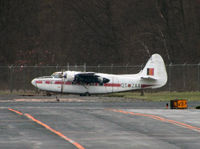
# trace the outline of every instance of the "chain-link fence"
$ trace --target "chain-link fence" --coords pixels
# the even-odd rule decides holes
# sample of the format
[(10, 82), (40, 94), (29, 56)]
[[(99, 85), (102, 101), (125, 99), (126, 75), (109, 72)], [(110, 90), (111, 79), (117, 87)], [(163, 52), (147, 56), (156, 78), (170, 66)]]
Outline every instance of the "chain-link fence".
[[(82, 65), (80, 66), (76, 65), (72, 66), (69, 65), (65, 66), (8, 66), (10, 67), (5, 66), (1, 66), (0, 69), (0, 90), (8, 90), (11, 92), (15, 90), (17, 91), (22, 89), (25, 93), (28, 90), (35, 90), (31, 83), (31, 79), (41, 76), (46, 76), (50, 75), (54, 72), (56, 71), (67, 70), (84, 71), (97, 72), (117, 74), (133, 74), (138, 72), (144, 67), (139, 65), (135, 66), (128, 66), (130, 65), (122, 66), (116, 66), (112, 65), (108, 66), (100, 66), (102, 65), (94, 66), (90, 66)], [(168, 74), (168, 83), (162, 88), (157, 90), (162, 91), (200, 91), (200, 64), (171, 64), (166, 66), (166, 67)]]

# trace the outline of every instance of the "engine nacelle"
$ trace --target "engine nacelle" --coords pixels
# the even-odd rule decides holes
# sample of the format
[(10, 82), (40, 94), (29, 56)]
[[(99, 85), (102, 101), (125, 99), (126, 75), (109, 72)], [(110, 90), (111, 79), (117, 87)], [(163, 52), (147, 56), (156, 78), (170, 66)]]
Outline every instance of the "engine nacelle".
[(71, 71), (66, 71), (65, 73), (64, 71), (64, 76), (66, 79), (64, 80), (68, 81), (73, 82), (75, 78), (75, 72)]
[(100, 84), (107, 83), (110, 81), (109, 79), (101, 77), (98, 77), (98, 81)]
[(103, 77), (98, 77), (98, 81), (99, 83), (103, 83)]

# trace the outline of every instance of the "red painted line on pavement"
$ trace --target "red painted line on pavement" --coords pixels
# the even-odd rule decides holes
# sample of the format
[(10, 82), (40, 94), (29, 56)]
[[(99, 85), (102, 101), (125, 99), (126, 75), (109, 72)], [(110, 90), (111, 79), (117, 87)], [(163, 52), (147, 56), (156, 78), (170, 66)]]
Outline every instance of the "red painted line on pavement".
[(124, 110), (110, 109), (109, 109), (110, 111), (117, 112), (125, 114), (128, 114), (136, 116), (140, 116), (147, 117), (157, 120), (164, 122), (170, 123), (181, 127), (196, 131), (200, 132), (200, 128), (198, 127), (197, 127), (187, 124), (173, 120), (167, 119), (159, 116), (148, 114), (137, 113), (125, 111)]
[(11, 111), (12, 111), (20, 115), (22, 115), (24, 114), (16, 110), (9, 108), (7, 109)]
[[(67, 141), (74, 145), (76, 148), (81, 149), (86, 149), (78, 143), (67, 137), (60, 132), (55, 130), (46, 124), (38, 120), (29, 114), (25, 113), (27, 114), (24, 114), (26, 117), (30, 119), (40, 125), (44, 127), (48, 130), (54, 133), (62, 138)], [(20, 115), (23, 115), (23, 113), (20, 112), (10, 108), (8, 108), (9, 110), (14, 112)]]

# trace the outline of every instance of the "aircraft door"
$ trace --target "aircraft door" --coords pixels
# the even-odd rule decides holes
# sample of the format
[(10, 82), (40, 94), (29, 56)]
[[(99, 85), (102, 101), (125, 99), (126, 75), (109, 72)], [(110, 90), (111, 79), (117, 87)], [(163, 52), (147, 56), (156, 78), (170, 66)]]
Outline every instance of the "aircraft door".
[(101, 93), (112, 93), (113, 92), (113, 88), (115, 83), (113, 82), (115, 82), (115, 78), (112, 76), (113, 77), (108, 77), (108, 78), (110, 81), (106, 83), (104, 83), (102, 87), (99, 89), (101, 89)]
[(62, 71), (61, 81), (62, 79), (61, 84), (61, 93), (63, 93), (65, 85), (64, 87), (65, 83), (66, 79), (67, 81), (66, 76), (65, 74), (64, 76)]
[(112, 80), (112, 92), (115, 92), (119, 90), (119, 85), (120, 87), (119, 82), (119, 81), (118, 77), (113, 77)]
[(61, 87), (61, 95), (63, 92), (63, 90), (65, 82), (65, 78), (63, 77), (62, 76)]
[(121, 85), (120, 86), (120, 81), (118, 77), (113, 77), (112, 90), (112, 92), (120, 91)]

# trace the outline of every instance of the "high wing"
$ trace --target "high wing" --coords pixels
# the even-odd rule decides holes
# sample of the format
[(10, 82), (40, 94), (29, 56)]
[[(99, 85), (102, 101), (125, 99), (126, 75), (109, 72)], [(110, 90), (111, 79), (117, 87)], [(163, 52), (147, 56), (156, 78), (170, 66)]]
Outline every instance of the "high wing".
[(75, 74), (74, 78), (73, 83), (88, 84), (93, 83), (100, 83), (98, 84), (103, 85), (103, 83), (107, 83), (111, 80), (108, 79), (95, 74), (94, 72), (81, 72), (76, 74)]

